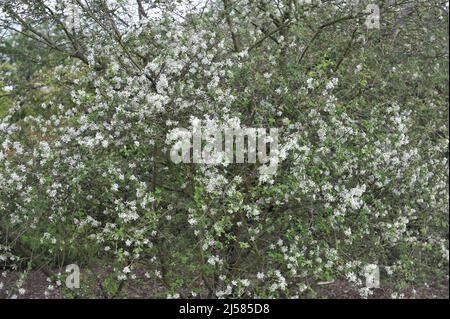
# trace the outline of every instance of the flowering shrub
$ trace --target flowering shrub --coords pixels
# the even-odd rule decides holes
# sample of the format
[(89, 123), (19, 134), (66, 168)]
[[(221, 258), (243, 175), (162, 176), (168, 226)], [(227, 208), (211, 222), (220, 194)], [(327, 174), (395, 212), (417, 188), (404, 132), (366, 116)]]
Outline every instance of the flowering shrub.
[[(59, 287), (66, 296), (120, 297), (125, 288), (143, 280), (159, 284), (152, 297), (302, 297), (311, 292), (318, 281), (345, 280), (354, 285), (365, 298), (375, 291), (365, 286), (364, 266), (374, 264), (380, 266), (382, 285), (389, 285), (395, 298), (405, 285), (448, 280), (448, 93), (448, 7), (423, 0), (411, 5), (381, 1), (381, 29), (367, 29), (364, 6), (341, 6), (338, 1), (314, 2), (310, 5), (295, 1), (214, 1), (210, 3), (186, 1), (160, 1), (153, 7), (146, 1), (62, 1), (56, 6), (48, 1), (13, 1), (1, 2), (3, 29), (13, 29), (19, 24), (28, 35), (54, 50), (59, 61), (46, 76), (59, 93), (50, 94), (37, 104), (18, 97), (0, 121), (0, 263), (5, 275), (21, 273), (13, 285), (0, 285), (7, 296), (25, 294), (23, 284), (31, 271), (41, 269), (49, 278), (48, 291)], [(173, 128), (210, 127), (279, 127), (278, 171), (269, 175), (263, 164), (174, 164), (170, 159)], [(75, 263), (82, 269), (81, 289), (71, 290), (64, 287), (65, 265)], [(67, 26), (67, 5), (76, 4), (80, 13), (76, 26)]]

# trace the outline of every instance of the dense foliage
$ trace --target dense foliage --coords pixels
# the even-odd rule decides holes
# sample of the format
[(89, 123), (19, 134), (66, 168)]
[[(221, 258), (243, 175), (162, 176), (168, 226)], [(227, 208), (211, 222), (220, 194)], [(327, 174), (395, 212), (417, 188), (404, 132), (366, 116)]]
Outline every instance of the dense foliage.
[[(400, 296), (404, 286), (448, 281), (448, 1), (314, 1), (310, 4), (295, 0), (151, 1), (46, 1), (0, 0), (0, 26), (3, 34), (0, 46), (0, 161), (0, 265), (4, 272), (0, 280), (0, 291), (11, 297), (25, 293), (22, 286), (29, 274), (39, 268), (49, 277), (49, 290), (60, 288), (66, 297), (105, 297), (126, 296), (126, 288), (141, 281), (156, 283), (152, 297), (301, 297), (309, 295), (318, 281), (347, 280), (357, 287), (364, 298), (374, 291), (364, 285), (363, 267), (373, 263), (381, 268), (382, 286), (389, 286), (393, 297)], [(279, 166), (276, 175), (268, 175), (263, 164), (234, 164), (226, 165), (174, 164), (169, 157), (172, 128), (187, 127), (200, 123), (208, 127), (279, 127)], [(71, 290), (64, 287), (65, 265), (77, 263), (82, 271), (81, 289)], [(380, 28), (368, 28), (366, 5), (372, 2), (380, 6)], [(21, 273), (13, 285), (1, 284), (10, 273)], [(69, 15), (75, 6), (78, 15)]]

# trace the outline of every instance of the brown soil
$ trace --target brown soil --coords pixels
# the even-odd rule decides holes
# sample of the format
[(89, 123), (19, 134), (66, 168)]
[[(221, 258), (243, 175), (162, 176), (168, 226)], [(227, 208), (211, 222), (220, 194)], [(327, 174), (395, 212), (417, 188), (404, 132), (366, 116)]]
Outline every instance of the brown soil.
[[(51, 283), (47, 282), (47, 277), (41, 272), (31, 272), (25, 281), (23, 287), (26, 291), (23, 295), (19, 295), (16, 288), (15, 293), (19, 299), (58, 299), (64, 297), (60, 289), (55, 286), (54, 291), (48, 291), (47, 286)], [(356, 299), (360, 298), (357, 290), (346, 281), (335, 281), (335, 282), (319, 285), (315, 285), (301, 298), (338, 299)], [(143, 298), (158, 298), (163, 297), (164, 288), (159, 285), (154, 283), (151, 279), (146, 279), (140, 272), (137, 277), (141, 280), (139, 284), (127, 284), (118, 297), (138, 299)], [(436, 299), (449, 299), (449, 287), (448, 283), (424, 286), (410, 287), (402, 290), (403, 298)], [(15, 287), (15, 283), (18, 277), (17, 274), (9, 272), (6, 277), (0, 276), (0, 282), (3, 282), (3, 289), (0, 290), (0, 299), (5, 298), (11, 298), (11, 292), (8, 296), (6, 292), (10, 287)], [(391, 297), (392, 290), (388, 288), (375, 289), (373, 296), (368, 297), (372, 299), (383, 299)], [(99, 289), (97, 298), (103, 298)], [(46, 296), (45, 291), (49, 292)]]

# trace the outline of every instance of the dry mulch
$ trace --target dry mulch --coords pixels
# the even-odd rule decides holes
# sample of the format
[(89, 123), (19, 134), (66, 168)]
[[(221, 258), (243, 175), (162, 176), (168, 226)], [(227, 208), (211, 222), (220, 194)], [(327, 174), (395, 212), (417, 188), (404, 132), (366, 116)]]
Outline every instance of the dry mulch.
[[(30, 273), (24, 283), (23, 287), (26, 291), (23, 295), (19, 295), (16, 288), (15, 293), (19, 299), (59, 299), (64, 297), (59, 288), (55, 287), (54, 291), (48, 291), (47, 288), (50, 283), (47, 280), (47, 276), (41, 272), (36, 271)], [(306, 293), (304, 297), (309, 298), (332, 299), (359, 299), (360, 297), (357, 290), (346, 281), (335, 281), (321, 285), (314, 285), (313, 289)], [(128, 284), (119, 298), (159, 298), (163, 296), (164, 288), (156, 284), (150, 279), (146, 279), (141, 272), (137, 274), (141, 284)], [(401, 292), (404, 298), (433, 299), (449, 299), (449, 287), (448, 283), (414, 287), (409, 287)], [(0, 276), (0, 283), (3, 282), (3, 289), (0, 290), (0, 299), (11, 298), (12, 293), (5, 294), (9, 287), (15, 287), (15, 283), (18, 277), (16, 273), (8, 272), (6, 277)], [(374, 294), (368, 298), (375, 299), (382, 299), (391, 298), (392, 291), (388, 288), (379, 288), (374, 290)], [(99, 292), (98, 298), (103, 298)], [(45, 291), (49, 292), (45, 296)]]
[[(318, 286), (314, 288), (314, 298), (337, 299), (357, 299), (361, 298), (357, 290), (352, 285), (345, 281), (335, 281), (335, 282), (325, 285)], [(438, 284), (431, 286), (425, 286), (409, 287), (401, 291), (403, 298), (410, 299), (449, 299), (449, 287), (448, 282), (445, 284)], [(391, 299), (392, 289), (380, 287), (381, 288), (374, 289), (374, 293), (368, 299)]]

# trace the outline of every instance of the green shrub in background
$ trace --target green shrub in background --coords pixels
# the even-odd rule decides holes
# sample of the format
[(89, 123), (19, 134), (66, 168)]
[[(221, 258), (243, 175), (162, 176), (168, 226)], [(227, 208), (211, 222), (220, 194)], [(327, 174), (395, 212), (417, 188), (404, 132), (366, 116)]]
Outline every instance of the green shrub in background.
[[(82, 289), (77, 292), (64, 291), (65, 297), (116, 297), (141, 280), (158, 284), (152, 297), (308, 297), (317, 281), (344, 280), (358, 288), (362, 297), (369, 297), (374, 290), (365, 286), (364, 267), (371, 264), (380, 266), (383, 285), (388, 286), (394, 298), (406, 287), (448, 281), (448, 9), (442, 1), (395, 2), (379, 1), (381, 12), (380, 28), (368, 29), (364, 0), (357, 6), (342, 5), (342, 0), (305, 5), (298, 1), (213, 1), (194, 10), (186, 0), (182, 6), (164, 0), (157, 3), (164, 14), (148, 14), (146, 1), (138, 1), (139, 7), (129, 1), (95, 2), (89, 10), (81, 6), (78, 26), (67, 25), (65, 5), (53, 8), (45, 1), (33, 1), (18, 11), (13, 5), (22, 1), (14, 0), (0, 6), (4, 23), (19, 24), (54, 55), (47, 58), (54, 63), (38, 72), (48, 84), (48, 92), (32, 98), (27, 92), (13, 99), (9, 112), (0, 122), (0, 265), (26, 274), (35, 269), (45, 270), (52, 282), (51, 287), (64, 285), (64, 266), (75, 262), (83, 271)], [(279, 127), (279, 164), (276, 176), (267, 173), (262, 164), (201, 165), (172, 163), (170, 156), (172, 128), (193, 126), (196, 122), (208, 127)], [(3, 287), (9, 296), (23, 292), (21, 280), (14, 286)]]

